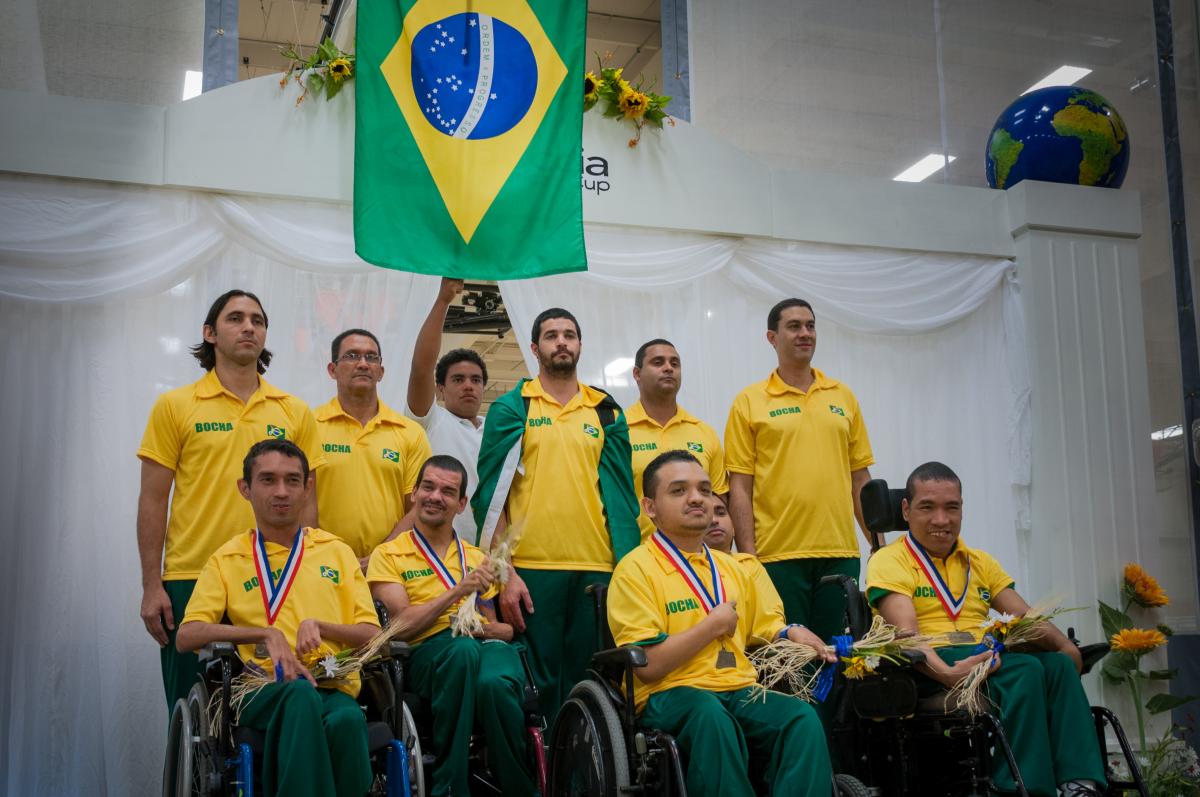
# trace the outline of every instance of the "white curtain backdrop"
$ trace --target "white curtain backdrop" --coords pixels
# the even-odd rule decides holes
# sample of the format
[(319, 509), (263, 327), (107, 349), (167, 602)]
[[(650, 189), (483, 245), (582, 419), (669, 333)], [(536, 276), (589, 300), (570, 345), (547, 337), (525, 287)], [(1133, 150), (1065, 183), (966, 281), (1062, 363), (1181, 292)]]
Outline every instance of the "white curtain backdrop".
[[(0, 657), (0, 791), (16, 795), (147, 794), (158, 789), (167, 715), (155, 647), (137, 617), (141, 593), (134, 529), (139, 467), (134, 453), (155, 395), (202, 375), (186, 349), (199, 340), (200, 325), (211, 299), (235, 285), (259, 293), (271, 318), (267, 346), (277, 354), (267, 378), (316, 406), (335, 389), (325, 370), (330, 338), (348, 326), (365, 326), (381, 335), (387, 375), (381, 387), (385, 402), (401, 404), (412, 341), (436, 290), (436, 279), (374, 269), (354, 256), (348, 206), (0, 175), (0, 451), (0, 544), (7, 576), (0, 581), (6, 645)], [(563, 305), (578, 314), (583, 332), (582, 379), (609, 388), (625, 405), (637, 398), (628, 363), (637, 345), (659, 335), (677, 343), (686, 367), (680, 402), (721, 431), (731, 399), (745, 384), (764, 378), (775, 361), (764, 336), (767, 308), (782, 296), (799, 295), (814, 303), (820, 327), (816, 366), (851, 385), (863, 406), (877, 460), (873, 472), (898, 485), (914, 464), (937, 457), (953, 465), (964, 479), (969, 539), (984, 544), (1021, 578), (1016, 529), (1027, 526), (1028, 452), (1028, 381), (1017, 284), (1007, 261), (588, 226), (590, 272), (501, 285), (516, 334), (524, 347), (534, 315), (549, 305)]]

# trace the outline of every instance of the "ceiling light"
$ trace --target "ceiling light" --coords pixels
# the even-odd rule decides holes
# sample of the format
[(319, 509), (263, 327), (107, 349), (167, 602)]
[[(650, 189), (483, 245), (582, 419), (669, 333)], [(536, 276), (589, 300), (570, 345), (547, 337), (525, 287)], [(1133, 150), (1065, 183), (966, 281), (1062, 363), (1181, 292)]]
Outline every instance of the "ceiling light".
[(200, 95), (202, 93), (203, 77), (203, 71), (186, 70), (182, 99), (185, 101)]
[(1039, 89), (1051, 86), (1071, 86), (1093, 71), (1091, 69), (1080, 67), (1065, 65), (1055, 70), (1022, 92), (1023, 95)]
[(934, 174), (947, 164), (956, 160), (956, 156), (944, 156), (940, 154), (929, 154), (893, 178), (894, 181), (919, 182)]

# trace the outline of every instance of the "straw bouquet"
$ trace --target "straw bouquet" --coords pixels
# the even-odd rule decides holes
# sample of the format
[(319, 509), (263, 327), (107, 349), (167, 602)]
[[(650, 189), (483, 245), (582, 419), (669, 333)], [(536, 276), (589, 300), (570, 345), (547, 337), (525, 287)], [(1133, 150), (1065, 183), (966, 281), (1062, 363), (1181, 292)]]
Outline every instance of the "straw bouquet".
[[(478, 593), (472, 592), (462, 601), (451, 622), (451, 631), (453, 636), (477, 636), (483, 633), (483, 620), (476, 608)], [(509, 578), (513, 543), (509, 538), (509, 526), (503, 535), (486, 556), (485, 563), (492, 569), (499, 584), (506, 584)]]
[(972, 718), (985, 710), (984, 685), (997, 657), (1005, 650), (1037, 641), (1045, 633), (1045, 624), (1060, 614), (1071, 610), (1058, 607), (1056, 599), (1034, 605), (1022, 616), (1018, 617), (991, 609), (988, 616), (981, 625), (983, 637), (975, 652), (992, 651), (992, 657), (976, 665), (948, 693), (946, 705), (954, 710), (965, 710)]
[(852, 643), (848, 637), (835, 638), (835, 644), (819, 648), (785, 639), (778, 639), (756, 650), (750, 657), (759, 675), (758, 688), (764, 698), (766, 691), (781, 687), (780, 691), (785, 691), (810, 702), (824, 699), (821, 681), (829, 682), (834, 672), (826, 663), (816, 667), (810, 665), (821, 660), (821, 654), (827, 652), (837, 654), (844, 676), (853, 679), (861, 679), (873, 674), (883, 660), (903, 665), (905, 651), (919, 649), (934, 641), (933, 637), (917, 634), (908, 634), (885, 622), (882, 617), (876, 616), (866, 634)]

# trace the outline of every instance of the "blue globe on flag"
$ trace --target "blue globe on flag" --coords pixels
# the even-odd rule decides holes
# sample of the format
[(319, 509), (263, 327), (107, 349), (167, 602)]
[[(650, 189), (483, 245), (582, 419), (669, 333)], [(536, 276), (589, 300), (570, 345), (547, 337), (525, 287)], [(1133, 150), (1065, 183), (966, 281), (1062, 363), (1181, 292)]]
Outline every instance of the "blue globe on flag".
[(456, 14), (424, 27), (414, 38), (412, 45), (412, 82), (414, 92), (425, 118), (436, 130), (450, 137), (475, 140), (492, 138), (504, 134), (517, 125), (530, 109), (537, 86), (537, 64), (530, 44), (518, 30), (500, 20), (485, 14), (472, 12)]

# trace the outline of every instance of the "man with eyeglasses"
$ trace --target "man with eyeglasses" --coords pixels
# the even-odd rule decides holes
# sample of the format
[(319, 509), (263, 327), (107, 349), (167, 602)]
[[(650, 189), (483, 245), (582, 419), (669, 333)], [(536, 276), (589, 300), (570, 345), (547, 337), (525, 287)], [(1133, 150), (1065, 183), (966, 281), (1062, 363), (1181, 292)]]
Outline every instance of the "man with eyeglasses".
[(348, 329), (333, 339), (327, 372), (337, 385), (337, 396), (315, 411), (325, 466), (317, 488), (323, 528), (340, 537), (354, 550), (364, 568), (373, 549), (399, 529), (411, 527), (400, 522), (411, 509), (411, 497), (421, 465), (432, 455), (425, 432), (413, 421), (396, 412), (379, 399), (377, 387), (384, 375), (379, 338), (363, 329)]

